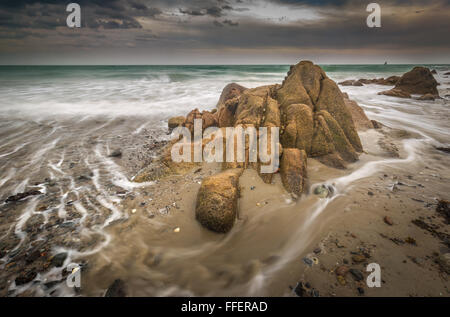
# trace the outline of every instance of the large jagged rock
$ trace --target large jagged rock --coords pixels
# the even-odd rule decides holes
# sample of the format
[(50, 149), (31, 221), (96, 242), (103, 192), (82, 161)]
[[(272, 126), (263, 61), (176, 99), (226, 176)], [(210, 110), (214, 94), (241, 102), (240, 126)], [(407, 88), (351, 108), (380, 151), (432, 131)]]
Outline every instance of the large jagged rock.
[(243, 169), (230, 169), (218, 174), (203, 179), (202, 183), (197, 196), (195, 215), (197, 219), (202, 225), (211, 230), (220, 233), (226, 233), (232, 228), (237, 214), (239, 191), (239, 178), (242, 173)]
[(437, 88), (438, 84), (434, 77), (432, 73), (428, 68), (419, 66), (420, 67), (415, 67), (410, 71), (404, 74), (397, 82), (392, 90), (386, 92), (382, 92), (379, 94), (404, 98), (410, 98), (410, 94), (418, 94), (423, 95), (430, 94), (435, 96), (439, 96)]
[(307, 156), (305, 150), (300, 150), (296, 148), (288, 148), (283, 150), (283, 154), (281, 159), (280, 168), (280, 173), (283, 184), (287, 191), (296, 195), (296, 196), (300, 196), (304, 190), (306, 186), (307, 173), (306, 169), (307, 165)]
[(278, 101), (282, 110), (291, 104), (305, 104), (309, 106), (314, 110), (314, 106), (319, 96), (321, 89), (321, 83), (323, 79), (327, 78), (325, 72), (318, 66), (309, 61), (303, 61), (291, 68), (281, 87), (277, 92)]
[(322, 161), (332, 166), (341, 168), (345, 167), (345, 162), (353, 162), (357, 156), (356, 152), (362, 152), (362, 145), (356, 130), (350, 110), (344, 100), (344, 96), (335, 82), (328, 78), (321, 68), (308, 61), (303, 61), (291, 68), (283, 84), (276, 94), (280, 105), (282, 122), (282, 130), (281, 142), (284, 148), (290, 148), (294, 147), (305, 151), (309, 157), (317, 157), (326, 156), (327, 158)]
[[(348, 162), (353, 162), (358, 159), (358, 152), (362, 152), (362, 145), (356, 130), (356, 126), (361, 129), (372, 128), (371, 123), (364, 114), (363, 110), (355, 103), (349, 100), (344, 100), (344, 96), (335, 82), (328, 78), (323, 70), (318, 66), (308, 61), (303, 61), (291, 67), (282, 85), (270, 85), (249, 89), (236, 84), (227, 85), (224, 89), (219, 100), (217, 112), (200, 111), (196, 109), (188, 114), (183, 124), (193, 133), (194, 119), (202, 119), (203, 129), (213, 126), (221, 128), (225, 138), (225, 128), (242, 126), (243, 128), (280, 127), (280, 144), (276, 147), (279, 153), (273, 153), (281, 156), (285, 149), (296, 149), (305, 153), (301, 158), (312, 157), (317, 158), (324, 163), (333, 167), (344, 168)], [(194, 167), (195, 163), (173, 163), (167, 155), (174, 143), (168, 145), (168, 150), (159, 163), (163, 168), (154, 168), (136, 177), (137, 181), (151, 180), (172, 173), (181, 174)], [(237, 143), (235, 139), (235, 160), (231, 162), (226, 162), (221, 165), (223, 169), (252, 167), (258, 169), (266, 163), (249, 161), (250, 153), (248, 141), (246, 136), (244, 162), (236, 161)], [(273, 174), (260, 174), (264, 181), (268, 183), (272, 181)], [(296, 189), (296, 194), (300, 194), (299, 190), (305, 188), (301, 186)], [(293, 154), (285, 154), (285, 160)]]

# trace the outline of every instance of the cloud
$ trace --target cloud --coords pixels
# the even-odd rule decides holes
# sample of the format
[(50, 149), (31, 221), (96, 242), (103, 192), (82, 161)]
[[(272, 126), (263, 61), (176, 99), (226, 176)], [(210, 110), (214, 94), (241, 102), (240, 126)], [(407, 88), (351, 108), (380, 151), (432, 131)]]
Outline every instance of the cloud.
[(357, 56), (359, 52), (380, 51), (393, 53), (422, 50), (431, 54), (437, 52), (450, 53), (450, 44), (445, 40), (450, 26), (450, 0), (411, 1), (393, 0), (379, 2), (382, 7), (382, 28), (369, 29), (366, 24), (367, 13), (364, 4), (356, 0), (333, 1), (283, 0), (121, 0), (102, 1), (98, 0), (79, 0), (82, 10), (82, 28), (77, 30), (67, 29), (66, 24), (67, 13), (64, 9), (68, 1), (48, 0), (5, 0), (0, 3), (0, 55), (11, 48), (11, 41), (15, 41), (13, 46), (23, 50), (23, 54), (48, 50), (50, 47), (56, 54), (65, 50), (64, 46), (74, 47), (78, 44), (96, 54), (102, 49), (108, 53), (127, 47), (127, 55), (142, 49), (148, 57), (156, 49), (161, 55), (177, 52), (197, 52), (236, 52), (244, 50), (256, 54), (264, 51), (271, 52), (274, 57), (287, 51), (291, 52), (314, 51), (344, 52), (353, 51)]

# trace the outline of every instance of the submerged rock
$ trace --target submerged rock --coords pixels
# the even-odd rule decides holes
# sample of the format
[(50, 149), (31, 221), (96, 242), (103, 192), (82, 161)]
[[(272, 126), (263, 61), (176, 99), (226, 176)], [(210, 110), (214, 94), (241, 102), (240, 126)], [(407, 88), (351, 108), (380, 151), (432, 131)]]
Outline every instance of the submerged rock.
[(42, 195), (42, 192), (35, 190), (25, 192), (16, 194), (17, 195), (10, 196), (6, 199), (5, 203), (12, 202), (16, 202), (30, 196)]
[(237, 205), (239, 194), (239, 178), (242, 172), (242, 169), (230, 169), (218, 174), (203, 179), (197, 197), (196, 208), (195, 212), (197, 220), (205, 227), (213, 231), (220, 233), (225, 233), (232, 229), (237, 213)]
[(323, 185), (318, 186), (315, 188), (313, 193), (321, 198), (326, 198), (330, 196), (331, 196), (331, 194), (329, 188), (325, 185), (321, 184)]
[(411, 96), (410, 94), (399, 89), (395, 89), (396, 88), (386, 91), (379, 92), (378, 95), (384, 95), (393, 97), (404, 98), (411, 98)]

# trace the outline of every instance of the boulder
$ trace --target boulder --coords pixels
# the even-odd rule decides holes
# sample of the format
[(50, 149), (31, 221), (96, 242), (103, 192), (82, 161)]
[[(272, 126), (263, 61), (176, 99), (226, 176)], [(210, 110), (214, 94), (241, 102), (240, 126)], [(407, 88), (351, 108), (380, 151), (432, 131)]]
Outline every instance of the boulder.
[(414, 67), (411, 71), (404, 74), (395, 85), (394, 89), (402, 91), (409, 94), (419, 94), (421, 95), (430, 94), (438, 96), (438, 92), (437, 87), (438, 84), (433, 75), (429, 69), (425, 67)]
[(287, 191), (296, 195), (299, 196), (301, 195), (306, 187), (307, 173), (307, 156), (305, 150), (300, 150), (296, 148), (288, 148), (283, 150), (283, 154), (281, 158), (280, 167), (280, 173), (283, 184)]
[(202, 225), (210, 230), (220, 233), (226, 233), (232, 228), (237, 214), (237, 208), (239, 193), (239, 178), (242, 173), (243, 169), (230, 169), (218, 174), (203, 179), (202, 183), (197, 196), (195, 215), (197, 219)]
[(248, 89), (236, 83), (231, 83), (226, 86), (223, 89), (218, 102), (217, 104), (217, 108), (219, 108), (223, 105), (229, 100), (240, 96), (242, 92), (243, 92)]
[(178, 126), (182, 126), (185, 121), (185, 117), (183, 116), (176, 116), (178, 117), (173, 117), (169, 119), (168, 124), (169, 131), (170, 130), (172, 130), (178, 127)]

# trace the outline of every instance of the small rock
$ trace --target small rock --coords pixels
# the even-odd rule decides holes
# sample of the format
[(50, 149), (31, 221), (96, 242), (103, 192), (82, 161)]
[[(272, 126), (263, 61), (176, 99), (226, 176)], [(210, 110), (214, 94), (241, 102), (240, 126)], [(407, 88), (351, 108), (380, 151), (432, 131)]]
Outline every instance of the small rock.
[(114, 150), (110, 153), (109, 157), (113, 157), (118, 158), (122, 156), (122, 151), (120, 149), (116, 149)]
[(361, 263), (366, 261), (366, 257), (362, 255), (358, 255), (360, 254), (356, 255), (353, 255), (352, 258), (353, 262), (357, 263)]
[(417, 245), (416, 241), (415, 239), (411, 237), (407, 237), (405, 240), (406, 243), (413, 245)]
[(313, 265), (313, 261), (310, 259), (306, 257), (302, 259), (304, 263), (308, 265), (308, 266), (312, 266)]
[(180, 228), (178, 227), (174, 229), (175, 234), (176, 233), (179, 233), (180, 232)]
[(65, 253), (60, 253), (55, 255), (51, 260), (51, 265), (55, 266), (56, 267), (62, 267), (68, 255), (68, 254), (64, 252)]
[(337, 275), (337, 279), (340, 285), (344, 285), (342, 286), (346, 285), (346, 280), (343, 276), (339, 275)]
[(325, 185), (321, 185), (315, 188), (313, 193), (321, 198), (327, 198), (329, 195), (330, 194), (328, 189)]
[(345, 276), (349, 270), (350, 269), (346, 266), (345, 265), (338, 267), (335, 271), (336, 275), (341, 276)]
[(303, 282), (299, 282), (295, 288), (294, 291), (297, 296), (302, 297), (306, 296), (308, 292), (308, 288), (306, 286)]
[(349, 270), (349, 271), (354, 279), (357, 281), (362, 281), (364, 278), (364, 276), (361, 271), (352, 268), (352, 269)]
[(393, 224), (393, 222), (390, 217), (386, 216), (384, 218), (384, 222), (387, 224), (392, 226)]
[(313, 252), (316, 254), (320, 254), (321, 253), (321, 249), (320, 248), (316, 248), (316, 250), (315, 248)]
[(253, 190), (255, 189), (255, 186), (251, 186), (250, 189)]
[(368, 195), (370, 196), (374, 196), (374, 193), (372, 191), (368, 191)]
[(30, 272), (25, 272), (21, 273), (17, 278), (16, 276), (15, 282), (17, 286), (23, 285), (28, 283), (32, 281), (37, 275), (37, 273), (33, 271), (28, 271)]
[(358, 287), (357, 290), (359, 294), (360, 295), (364, 295), (364, 289), (360, 287)]

